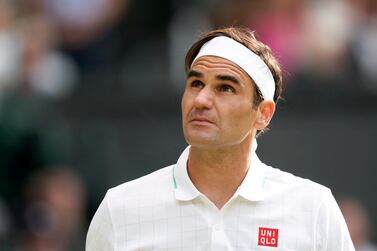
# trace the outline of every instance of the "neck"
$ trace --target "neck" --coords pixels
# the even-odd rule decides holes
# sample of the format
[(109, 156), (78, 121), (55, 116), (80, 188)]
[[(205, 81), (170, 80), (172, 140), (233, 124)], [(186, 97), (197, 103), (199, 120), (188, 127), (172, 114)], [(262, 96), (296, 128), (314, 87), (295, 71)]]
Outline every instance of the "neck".
[(246, 175), (251, 161), (252, 145), (252, 138), (244, 140), (246, 141), (239, 145), (213, 149), (202, 149), (191, 145), (188, 162), (188, 173), (193, 183), (199, 191), (205, 195), (220, 209), (234, 194)]

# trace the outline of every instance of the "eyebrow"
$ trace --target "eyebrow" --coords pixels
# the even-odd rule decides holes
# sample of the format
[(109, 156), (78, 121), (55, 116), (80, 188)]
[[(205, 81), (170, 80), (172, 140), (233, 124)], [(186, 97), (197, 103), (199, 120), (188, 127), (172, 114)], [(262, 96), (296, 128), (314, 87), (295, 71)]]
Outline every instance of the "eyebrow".
[[(224, 81), (230, 81), (236, 84), (240, 84), (240, 82), (236, 77), (229, 75), (218, 75), (217, 74), (216, 79)], [(190, 70), (187, 75), (187, 78), (193, 77), (197, 77), (199, 78), (203, 77), (203, 73), (194, 70)]]
[(187, 75), (187, 78), (194, 77), (199, 77), (197, 78), (203, 77), (203, 74), (200, 72), (194, 70), (190, 70)]
[(217, 75), (216, 78), (217, 79), (224, 81), (228, 81), (232, 82), (236, 84), (240, 84), (240, 82), (236, 77), (229, 75)]

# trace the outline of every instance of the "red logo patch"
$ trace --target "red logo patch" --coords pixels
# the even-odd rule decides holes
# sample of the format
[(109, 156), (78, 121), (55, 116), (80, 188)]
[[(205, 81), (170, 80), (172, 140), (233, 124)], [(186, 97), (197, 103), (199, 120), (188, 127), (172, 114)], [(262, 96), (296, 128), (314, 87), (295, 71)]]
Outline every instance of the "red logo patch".
[(259, 227), (258, 244), (259, 246), (278, 247), (278, 235), (279, 229), (278, 229)]

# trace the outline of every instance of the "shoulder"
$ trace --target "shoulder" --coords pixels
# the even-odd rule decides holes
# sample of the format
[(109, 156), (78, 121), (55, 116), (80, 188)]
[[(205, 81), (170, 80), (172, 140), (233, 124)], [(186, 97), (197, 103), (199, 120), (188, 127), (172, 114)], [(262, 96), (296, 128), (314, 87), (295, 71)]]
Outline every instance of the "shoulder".
[[(93, 218), (88, 231), (86, 249), (89, 250), (113, 250), (116, 245), (116, 241), (125, 225), (136, 224), (139, 218), (150, 215), (150, 208), (163, 202), (174, 192), (172, 172), (174, 165), (160, 169), (143, 177), (122, 184), (108, 190), (96, 213)], [(144, 215), (139, 213), (144, 211)]]
[(314, 190), (320, 192), (328, 192), (329, 190), (330, 189), (325, 186), (320, 184), (309, 179), (297, 176), (293, 174), (270, 166), (264, 165), (265, 167), (265, 182), (273, 186), (277, 186), (289, 188), (290, 187), (307, 189)]
[(153, 172), (141, 177), (121, 184), (115, 187), (110, 189), (110, 191), (119, 191), (125, 189), (129, 189), (134, 187), (138, 187), (142, 185), (148, 185), (157, 181), (162, 182), (164, 182), (168, 180), (171, 181), (172, 177), (172, 170), (175, 165), (171, 165), (157, 170)]
[(125, 202), (129, 205), (140, 202), (142, 200), (147, 200), (154, 201), (155, 196), (158, 194), (162, 196), (165, 194), (169, 194), (174, 192), (173, 179), (173, 167), (176, 165), (171, 165), (156, 171), (134, 180), (129, 181), (112, 188), (108, 190), (106, 197), (110, 207), (116, 206), (118, 204)]
[(345, 221), (334, 197), (330, 189), (325, 186), (318, 183), (263, 164), (265, 173), (264, 180), (264, 190), (266, 194), (266, 204), (271, 205), (275, 208), (279, 208), (279, 212), (281, 211), (285, 219), (291, 218), (296, 220), (293, 221), (306, 224), (296, 224), (294, 227), (303, 233), (309, 229), (317, 250), (331, 250), (354, 251)]
[(267, 192), (273, 195), (277, 195), (282, 194), (286, 197), (290, 198), (293, 200), (298, 200), (304, 203), (310, 201), (311, 203), (316, 202), (317, 203), (325, 198), (331, 194), (331, 190), (325, 186), (313, 181), (306, 178), (299, 177), (295, 175), (270, 166), (265, 165), (265, 176), (264, 185)]

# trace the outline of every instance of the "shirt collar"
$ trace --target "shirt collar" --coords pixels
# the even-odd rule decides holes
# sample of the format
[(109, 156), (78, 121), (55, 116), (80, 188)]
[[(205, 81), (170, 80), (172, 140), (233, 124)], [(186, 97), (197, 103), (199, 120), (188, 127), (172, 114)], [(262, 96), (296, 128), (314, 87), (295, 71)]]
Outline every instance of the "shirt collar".
[(189, 145), (183, 152), (180, 156), (176, 164), (173, 168), (173, 180), (175, 191), (175, 196), (177, 200), (189, 201), (201, 195), (201, 194), (196, 188), (189, 177), (187, 169), (187, 163), (190, 147)]
[(256, 153), (254, 151), (251, 158), (250, 166), (247, 173), (243, 181), (239, 187), (236, 193), (242, 197), (250, 201), (262, 201), (264, 198), (264, 189), (265, 169), (264, 164), (260, 161)]
[[(264, 165), (259, 159), (255, 152), (256, 148), (256, 142), (254, 142), (251, 161), (248, 171), (243, 181), (237, 190), (234, 197), (238, 195), (250, 201), (260, 201), (264, 199), (264, 189), (263, 189), (265, 170)], [(180, 156), (176, 164), (173, 168), (173, 183), (175, 192), (175, 196), (177, 200), (189, 201), (201, 195), (202, 195), (197, 189), (194, 185), (189, 177), (187, 170), (187, 163), (190, 147), (189, 145), (183, 152)]]

